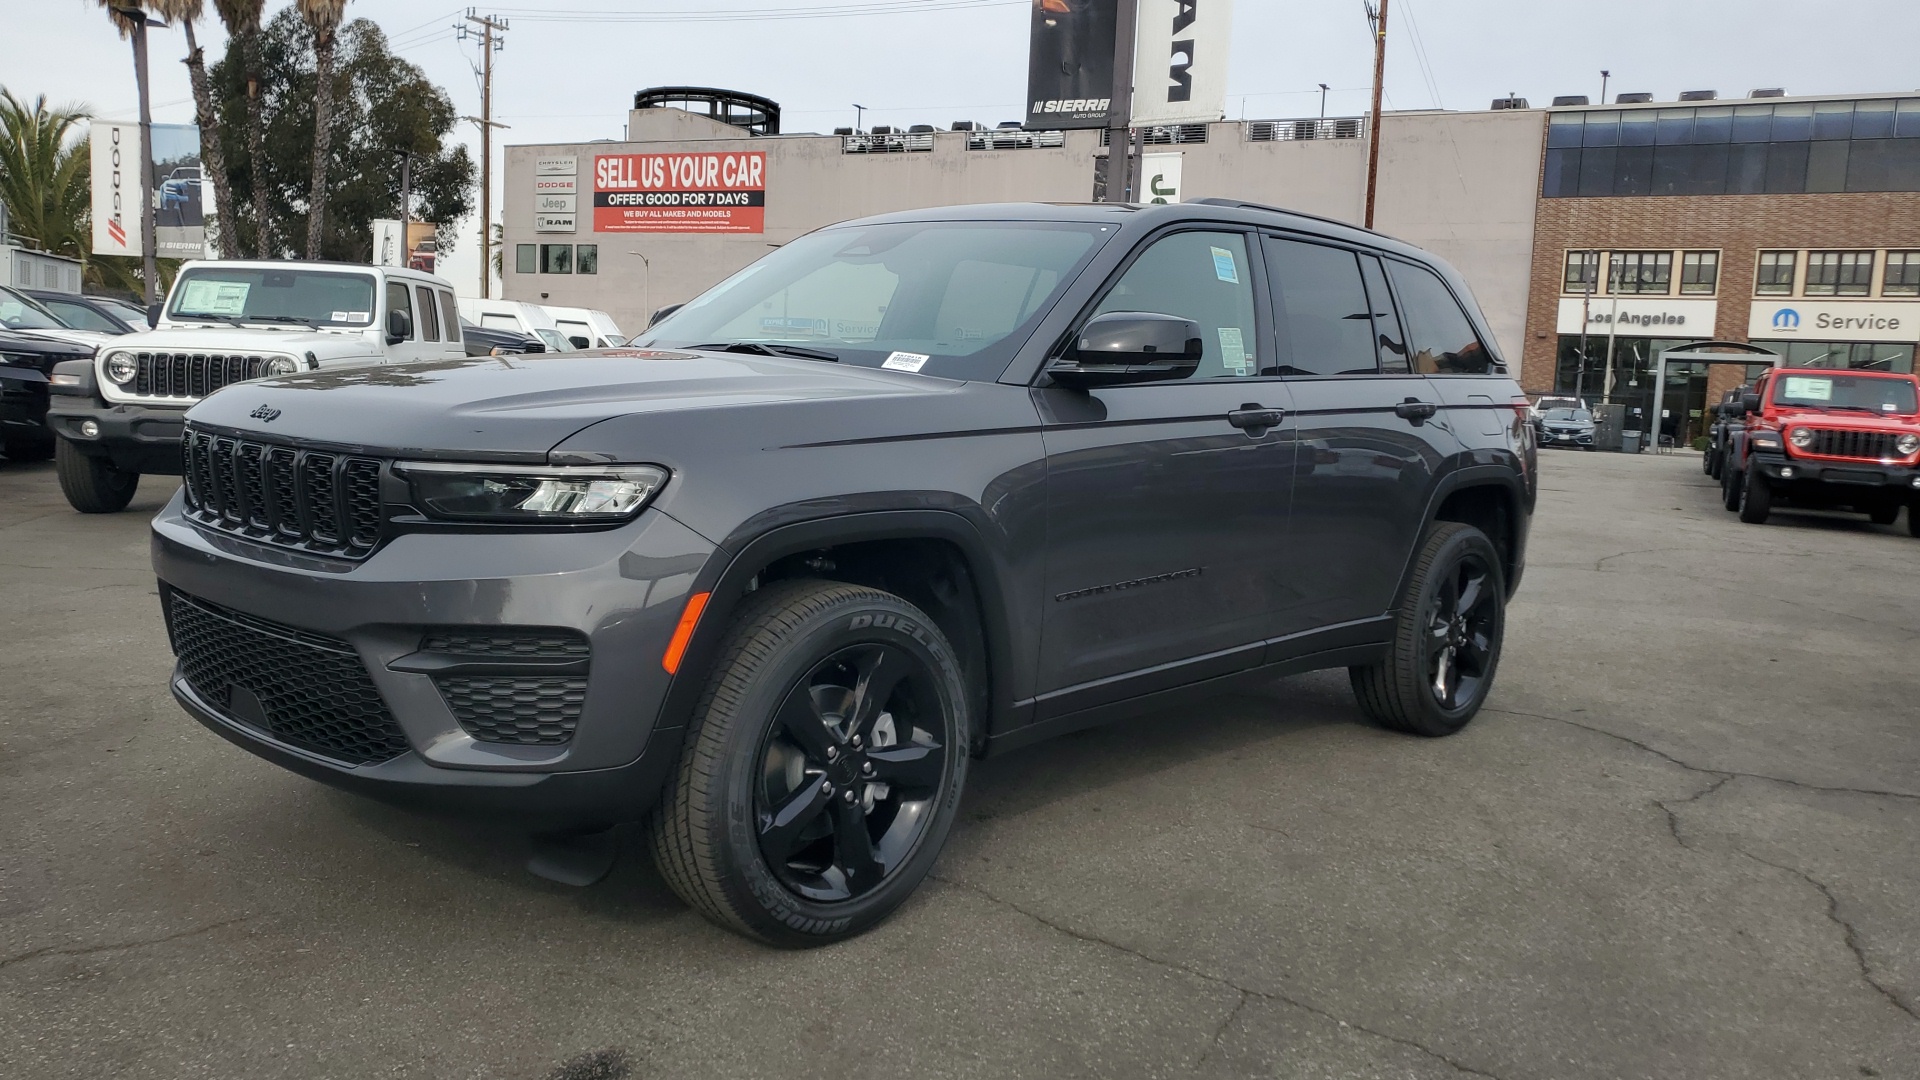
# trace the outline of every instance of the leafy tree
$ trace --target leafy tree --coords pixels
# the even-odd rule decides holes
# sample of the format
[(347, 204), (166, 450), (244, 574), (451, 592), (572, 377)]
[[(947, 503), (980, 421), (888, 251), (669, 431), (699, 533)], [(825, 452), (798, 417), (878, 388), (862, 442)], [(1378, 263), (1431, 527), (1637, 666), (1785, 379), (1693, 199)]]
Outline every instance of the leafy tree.
[[(473, 210), (476, 166), (465, 147), (449, 140), (458, 118), (450, 98), (415, 66), (393, 55), (379, 26), (359, 18), (339, 28), (332, 80), (332, 138), (328, 146), (324, 210), (316, 215), (309, 161), (315, 145), (316, 75), (312, 32), (295, 7), (281, 10), (258, 34), (259, 63), (248, 64), (242, 50), (231, 49), (211, 71), (221, 116), (238, 119), (247, 108), (246, 72), (250, 67), (259, 76), (259, 96), (267, 121), (261, 152), (250, 152), (233, 121), (222, 126), (235, 190), (254, 185), (257, 171), (268, 192), (266, 221), (274, 255), (296, 255), (295, 238), (310, 237), (313, 220), (320, 221), (320, 243), (308, 257), (365, 262), (372, 258), (371, 221), (399, 216), (399, 154), (411, 150), (414, 218), (442, 223), (437, 239), (441, 253), (453, 250), (453, 224)], [(241, 231), (258, 248), (258, 224), (242, 219)]]
[(163, 18), (178, 22), (185, 34), (188, 53), (183, 62), (187, 66), (201, 145), (201, 163), (203, 172), (213, 187), (214, 232), (221, 258), (237, 258), (239, 253), (237, 231), (234, 227), (235, 211), (224, 156), (220, 119), (214, 108), (203, 52), (197, 43), (194, 25), (204, 14), (204, 0), (146, 0), (147, 6)]

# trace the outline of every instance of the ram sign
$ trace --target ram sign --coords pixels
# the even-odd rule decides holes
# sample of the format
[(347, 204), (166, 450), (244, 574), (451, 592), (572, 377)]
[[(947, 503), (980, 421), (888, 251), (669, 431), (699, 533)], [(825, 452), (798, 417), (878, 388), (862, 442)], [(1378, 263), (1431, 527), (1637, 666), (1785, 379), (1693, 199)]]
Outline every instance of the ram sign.
[(595, 156), (593, 168), (593, 232), (762, 233), (765, 227), (765, 152), (626, 154)]
[(1134, 66), (1134, 85), (1131, 118), (1134, 127), (1216, 121), (1224, 117), (1232, 0), (1139, 0)]

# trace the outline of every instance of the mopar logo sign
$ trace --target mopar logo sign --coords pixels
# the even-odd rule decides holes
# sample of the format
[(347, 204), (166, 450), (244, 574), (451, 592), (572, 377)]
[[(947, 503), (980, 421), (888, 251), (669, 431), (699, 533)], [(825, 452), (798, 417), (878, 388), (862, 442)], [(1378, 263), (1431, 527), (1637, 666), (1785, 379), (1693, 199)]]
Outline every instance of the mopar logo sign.
[(1772, 327), (1776, 330), (1793, 330), (1798, 329), (1801, 319), (1799, 313), (1793, 308), (1781, 308), (1774, 313), (1771, 321)]

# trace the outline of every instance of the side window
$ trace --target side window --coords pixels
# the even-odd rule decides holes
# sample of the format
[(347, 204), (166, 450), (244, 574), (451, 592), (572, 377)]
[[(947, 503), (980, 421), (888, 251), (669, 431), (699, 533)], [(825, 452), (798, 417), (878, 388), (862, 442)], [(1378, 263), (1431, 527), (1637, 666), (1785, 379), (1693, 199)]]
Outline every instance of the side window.
[(1139, 256), (1102, 300), (1095, 314), (1120, 311), (1166, 314), (1191, 319), (1200, 326), (1205, 351), (1195, 379), (1259, 375), (1252, 283), (1245, 236), (1237, 232), (1179, 232), (1156, 241)]
[(442, 289), (438, 294), (446, 341), (459, 342), (462, 338), (456, 302), (452, 294)]
[(1407, 374), (1410, 370), (1407, 339), (1399, 318), (1379, 258), (1372, 255), (1361, 255), (1360, 259), (1369, 297), (1375, 338), (1378, 348), (1382, 370), (1389, 374)]
[(417, 329), (419, 335), (428, 341), (440, 341), (440, 325), (433, 290), (425, 285), (416, 287), (420, 317), (420, 323)]
[(1485, 374), (1491, 369), (1491, 359), (1468, 318), (1449, 290), (1435, 274), (1424, 268), (1393, 260), (1389, 264), (1394, 285), (1406, 313), (1414, 371), (1424, 374)]
[[(409, 289), (405, 282), (389, 281), (387, 285), (387, 309), (389, 313), (396, 311), (406, 312), (411, 320), (413, 315)], [(410, 338), (417, 340), (419, 335), (419, 325), (415, 321)]]
[(122, 333), (121, 329), (107, 318), (86, 305), (65, 303), (58, 301), (44, 301), (43, 304), (68, 326), (75, 329), (89, 330), (112, 334)]
[(1273, 290), (1274, 337), (1280, 347), (1279, 372), (1283, 375), (1369, 375), (1381, 368), (1373, 353), (1373, 326), (1367, 315), (1367, 293), (1360, 283), (1360, 264), (1349, 250), (1295, 240), (1267, 239), (1267, 280)]

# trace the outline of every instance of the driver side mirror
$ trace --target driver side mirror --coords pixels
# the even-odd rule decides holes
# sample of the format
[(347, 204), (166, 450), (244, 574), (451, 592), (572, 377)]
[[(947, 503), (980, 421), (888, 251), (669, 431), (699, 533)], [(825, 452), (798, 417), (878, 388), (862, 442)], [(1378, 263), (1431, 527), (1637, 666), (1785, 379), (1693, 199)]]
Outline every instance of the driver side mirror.
[(1094, 317), (1081, 329), (1063, 356), (1047, 368), (1047, 373), (1057, 384), (1078, 388), (1177, 380), (1189, 377), (1197, 370), (1205, 348), (1199, 325), (1192, 320), (1164, 314), (1137, 312), (1110, 312)]
[(162, 304), (159, 303), (149, 304), (146, 310), (146, 318), (149, 329), (156, 328), (162, 311)]
[(400, 309), (389, 310), (387, 321), (387, 344), (391, 345), (398, 344), (410, 338), (413, 332), (412, 320), (408, 312)]
[(1760, 395), (1753, 393), (1745, 393), (1740, 400), (1740, 411), (1744, 415), (1762, 412), (1762, 405)]

